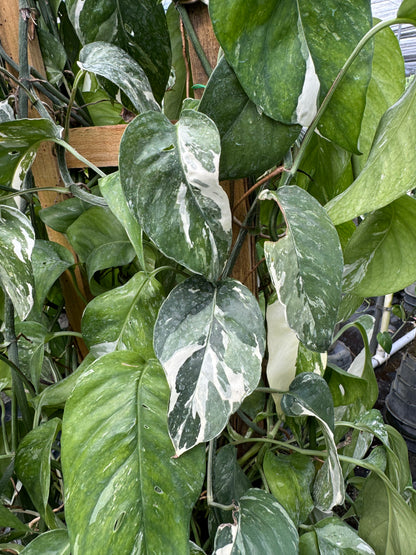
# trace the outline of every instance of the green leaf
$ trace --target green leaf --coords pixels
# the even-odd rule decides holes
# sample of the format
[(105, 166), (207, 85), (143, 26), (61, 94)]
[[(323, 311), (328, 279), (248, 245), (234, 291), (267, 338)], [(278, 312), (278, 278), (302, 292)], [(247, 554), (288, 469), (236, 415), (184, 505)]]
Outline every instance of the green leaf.
[(124, 228), (135, 250), (143, 270), (147, 269), (144, 256), (143, 243), (143, 233), (141, 228), (129, 209), (121, 185), (119, 171), (102, 178), (99, 182), (99, 187), (102, 194), (109, 206), (112, 212), (117, 218)]
[(317, 200), (297, 186), (287, 186), (274, 191), (265, 191), (260, 195), (260, 199), (270, 199), (278, 203), (284, 215), (287, 225), (286, 236), (275, 243), (265, 241), (265, 251), (266, 261), (272, 280), (280, 301), (285, 305), (288, 324), (296, 333), (301, 342), (312, 351), (324, 352), (330, 344), (334, 327), (337, 320), (337, 313), (341, 298), (341, 279), (343, 264), (342, 253), (338, 235), (327, 215)]
[(186, 75), (187, 71), (183, 54), (182, 36), (181, 31), (179, 14), (173, 1), (166, 12), (166, 16), (169, 33), (172, 52), (172, 67), (174, 74), (174, 83), (170, 87), (169, 84), (163, 100), (163, 109), (164, 113), (169, 120), (179, 120), (182, 104), (186, 96)]
[(171, 389), (171, 395), (168, 418), (170, 434), (178, 455), (196, 444), (210, 440), (217, 436), (227, 424), (230, 415), (236, 411), (245, 397), (251, 393), (259, 382), (265, 343), (263, 318), (257, 302), (248, 289), (235, 280), (227, 279), (215, 286), (200, 277), (193, 277), (178, 285), (170, 294), (160, 309), (154, 332), (154, 346), (156, 354), (163, 366)]
[(337, 224), (344, 222), (366, 213), (382, 208), (403, 195), (414, 186), (416, 159), (416, 128), (413, 117), (416, 101), (416, 82), (414, 81), (408, 88), (399, 101), (387, 110), (380, 121), (368, 159), (362, 171), (350, 187), (329, 202), (325, 207), (333, 222)]
[(148, 110), (160, 110), (159, 106), (154, 99), (149, 81), (145, 73), (138, 63), (133, 59), (122, 49), (110, 43), (100, 41), (87, 44), (83, 48), (80, 53), (79, 65), (81, 69), (95, 74), (104, 77), (119, 87), (127, 96), (138, 113)]
[(283, 396), (281, 403), (282, 408), (285, 414), (291, 417), (312, 416), (318, 419), (323, 432), (328, 453), (328, 457), (318, 472), (313, 487), (313, 495), (315, 504), (320, 510), (329, 511), (336, 505), (343, 504), (345, 489), (342, 472), (334, 439), (334, 411), (332, 398), (329, 388), (324, 379), (314, 373), (307, 372), (299, 375), (292, 381), (288, 393)]
[(56, 140), (60, 139), (60, 128), (50, 120), (44, 119), (22, 119), (0, 123), (0, 185), (10, 186), (20, 190), (20, 186), (35, 157), (37, 148), (42, 141), (49, 140)]
[(122, 185), (129, 207), (149, 237), (165, 255), (175, 260), (194, 272), (204, 275), (210, 280), (216, 281), (223, 269), (231, 242), (231, 213), (227, 195), (218, 183), (218, 169), (220, 149), (219, 135), (214, 123), (206, 115), (186, 109), (175, 126), (162, 113), (150, 112), (139, 115), (126, 129), (120, 145), (120, 175)]
[[(377, 33), (374, 40), (374, 51), (372, 65), (372, 73), (367, 92), (366, 103), (359, 140), (359, 145), (362, 155), (353, 157), (356, 171), (361, 171), (366, 163), (379, 122), (385, 111), (397, 101), (405, 90), (405, 74), (404, 61), (398, 40), (392, 29), (386, 28)], [(337, 194), (343, 192), (339, 190)]]
[(24, 555), (39, 555), (40, 553), (43, 555), (70, 555), (70, 545), (67, 530), (52, 530), (41, 534), (28, 544), (21, 553)]
[[(347, 245), (344, 254), (345, 264), (343, 286), (345, 291), (365, 297), (383, 295), (400, 290), (412, 283), (416, 280), (416, 260), (408, 254), (416, 248), (416, 200), (408, 195), (404, 195), (387, 206), (369, 214), (357, 228)], [(389, 268), (400, 268), (400, 272), (394, 271), (385, 271)]]
[[(209, 5), (214, 30), (228, 60), (249, 98), (269, 116), (284, 123), (299, 123), (305, 126), (310, 124), (317, 111), (317, 106), (326, 95), (338, 73), (358, 42), (371, 26), (371, 12), (369, 3), (364, 0), (342, 5), (342, 15), (338, 0), (322, 3), (318, 6), (310, 0), (295, 2), (288, 0), (274, 0), (267, 3), (257, 0), (248, 3), (243, 0), (229, 0), (226, 4), (220, 0), (213, 0)], [(365, 105), (366, 90), (371, 73), (371, 49), (366, 49), (359, 55), (359, 61), (346, 76), (333, 98), (319, 126), (321, 133), (351, 151), (356, 150), (361, 120)]]
[(153, 328), (164, 297), (161, 285), (155, 278), (140, 272), (135, 275), (124, 285), (102, 294), (90, 301), (85, 310), (82, 319), (82, 332), (86, 344), (97, 358), (103, 354), (118, 350), (125, 350), (136, 351), (145, 359), (154, 357), (153, 346)]
[(42, 311), (43, 303), (53, 284), (65, 270), (72, 266), (75, 262), (72, 253), (63, 246), (53, 242), (37, 239), (35, 243), (32, 255), (32, 262), (35, 285), (35, 302), (34, 309), (40, 312)]
[(263, 470), (269, 487), (271, 492), (280, 504), (285, 508), (293, 522), (297, 525), (304, 522), (314, 507), (311, 492), (313, 480), (315, 476), (315, 470), (312, 458), (296, 453), (289, 455), (277, 454), (267, 451), (264, 458), (263, 465)]
[(51, 465), (50, 461), (52, 445), (61, 426), (61, 422), (58, 418), (54, 418), (32, 430), (22, 439), (16, 453), (15, 469), (17, 475), (22, 482), (29, 494), (33, 503), (40, 514), (50, 528), (58, 528), (57, 520), (48, 506), (48, 501), (50, 486), (50, 475)]
[(334, 554), (341, 555), (375, 555), (374, 550), (358, 535), (356, 531), (345, 523), (338, 517), (333, 516), (322, 520), (313, 526), (316, 535), (320, 555), (330, 555)]
[(409, 18), (416, 19), (416, 4), (415, 0), (402, 0), (401, 4), (397, 12), (397, 17), (404, 18)]
[(373, 473), (365, 481), (361, 494), (362, 504), (358, 533), (365, 541), (372, 546), (376, 553), (385, 553), (398, 554), (413, 553), (416, 543), (416, 515), (396, 490), (386, 481)]
[[(292, 381), (296, 375), (296, 365), (300, 343), (295, 332), (289, 326), (286, 319), (286, 312), (285, 307), (278, 299), (267, 306), (266, 314), (267, 330), (268, 359), (267, 366), (267, 379), (270, 387), (282, 391), (287, 391)], [(272, 395), (279, 413), (281, 413), (280, 403), (281, 395), (276, 393)]]
[(65, 50), (61, 42), (49, 32), (41, 28), (37, 28), (37, 35), (39, 39), (43, 59), (49, 82), (53, 84), (60, 84), (67, 59)]
[(269, 494), (262, 490), (256, 489), (250, 489), (240, 500), (235, 524), (224, 524), (219, 526), (215, 539), (214, 554), (218, 555), (225, 553), (232, 555), (251, 555), (256, 552), (265, 555), (276, 555), (276, 553), (284, 553), (288, 555), (295, 555), (298, 551), (298, 544), (299, 540), (296, 528), (283, 507)]
[(169, 36), (164, 9), (158, 0), (142, 0), (133, 4), (128, 0), (67, 0), (66, 4), (69, 17), (78, 37), (83, 45), (97, 41), (104, 41), (109, 42), (125, 50), (144, 70), (150, 82), (157, 101), (161, 101), (163, 97), (169, 76), (171, 64), (171, 56)]
[(377, 335), (377, 340), (379, 344), (387, 353), (391, 353), (392, 343), (392, 337), (390, 333), (391, 332), (385, 331), (387, 332), (379, 332)]
[(205, 463), (204, 447), (200, 447), (177, 459), (168, 434), (166, 418), (169, 390), (161, 367), (154, 361), (145, 362), (135, 353), (124, 351), (106, 355), (93, 363), (81, 377), (65, 407), (62, 440), (62, 460), (65, 483), (65, 513), (73, 555), (92, 553), (164, 553), (168, 545), (174, 545), (178, 553), (187, 553), (189, 549), (189, 524), (192, 508), (198, 498), (204, 477)]
[(29, 527), (16, 516), (14, 514), (11, 510), (7, 509), (3, 504), (0, 504), (0, 517), (1, 527), (4, 528), (8, 527), (21, 532), (25, 533), (29, 532)]
[(281, 161), (288, 150), (298, 137), (301, 127), (296, 125), (284, 125), (264, 115), (248, 97), (241, 86), (233, 70), (223, 56), (210, 77), (199, 106), (198, 110), (209, 116), (215, 123), (219, 131), (221, 138), (220, 179), (234, 179), (249, 176), (258, 176)]
[(42, 222), (53, 229), (62, 233), (65, 233), (68, 227), (75, 222), (78, 217), (91, 206), (77, 198), (69, 198), (58, 203), (44, 208), (39, 211), (39, 216)]
[(16, 208), (0, 205), (0, 250), (1, 254), (0, 265), (0, 280), (5, 290), (9, 296), (20, 319), (24, 320), (32, 309), (34, 302), (34, 281), (31, 263), (31, 257), (35, 239), (34, 232), (29, 220)]

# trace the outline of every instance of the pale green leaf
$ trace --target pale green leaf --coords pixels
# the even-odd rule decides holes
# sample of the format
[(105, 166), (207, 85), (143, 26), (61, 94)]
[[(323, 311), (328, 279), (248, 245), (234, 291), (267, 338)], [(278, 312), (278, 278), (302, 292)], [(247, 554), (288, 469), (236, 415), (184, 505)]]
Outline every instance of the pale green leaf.
[(231, 213), (228, 198), (218, 181), (218, 170), (220, 150), (220, 138), (214, 123), (206, 115), (190, 110), (185, 110), (177, 124), (173, 125), (162, 113), (150, 112), (139, 115), (127, 128), (120, 144), (120, 177), (128, 205), (148, 236), (167, 257), (172, 258), (194, 272), (204, 275), (209, 279), (215, 281), (223, 270), (231, 242)]
[(19, 362), (19, 366), (22, 371), (31, 381), (37, 393), (39, 392), (41, 374), (49, 380), (50, 376), (51, 361), (45, 355), (45, 340), (48, 333), (48, 329), (44, 325), (34, 321), (27, 320), (16, 324), (15, 330), (18, 336)]
[(198, 110), (209, 116), (215, 123), (220, 133), (221, 139), (220, 179), (234, 179), (249, 176), (258, 176), (281, 161), (288, 150), (297, 138), (301, 128), (297, 125), (284, 125), (268, 117), (260, 111), (254, 103), (250, 101), (240, 84), (234, 72), (223, 56), (212, 74), (203, 95)]
[(276, 501), (272, 495), (258, 489), (250, 489), (240, 500), (238, 512), (236, 512), (234, 524), (223, 524), (218, 527), (214, 547), (214, 555), (252, 555), (257, 552), (263, 555), (276, 555), (276, 553), (285, 553), (285, 555), (294, 555), (298, 553), (298, 547), (299, 539), (296, 527), (283, 507)]
[(2, 528), (8, 527), (20, 532), (27, 533), (29, 529), (26, 524), (15, 515), (12, 511), (7, 508), (2, 504), (0, 504), (0, 520)]
[(67, 0), (66, 4), (69, 17), (77, 35), (83, 45), (97, 41), (105, 41), (113, 44), (125, 50), (144, 70), (151, 84), (156, 100), (160, 101), (163, 97), (170, 72), (171, 62), (171, 56), (169, 36), (164, 9), (157, 0), (143, 0), (133, 3), (128, 0)]
[(114, 45), (107, 42), (98, 41), (85, 45), (80, 53), (79, 62), (80, 68), (84, 70), (106, 78), (113, 83), (123, 91), (132, 103), (138, 113), (148, 110), (161, 110), (153, 97), (151, 86), (145, 73), (138, 63), (133, 59), (122, 49)]
[(279, 299), (286, 308), (286, 317), (289, 325), (296, 333), (301, 342), (312, 351), (324, 352), (331, 342), (332, 334), (337, 318), (337, 313), (341, 298), (341, 277), (343, 264), (342, 253), (338, 235), (326, 213), (316, 199), (297, 186), (287, 186), (274, 191), (265, 191), (259, 198), (273, 200), (278, 203), (284, 215), (287, 225), (286, 236), (275, 243), (265, 242), (265, 255), (272, 282), (277, 292)]
[(34, 282), (31, 259), (35, 238), (33, 229), (28, 219), (18, 209), (2, 205), (0, 209), (0, 250), (1, 254), (0, 265), (0, 282), (12, 301), (17, 314), (22, 321), (27, 317), (34, 304)]
[(170, 433), (178, 455), (194, 445), (214, 438), (224, 429), (231, 414), (237, 410), (244, 398), (250, 394), (258, 384), (261, 372), (261, 365), (265, 344), (264, 321), (257, 302), (248, 289), (235, 280), (227, 279), (215, 286), (200, 277), (193, 277), (180, 284), (170, 294), (162, 306), (154, 329), (154, 346), (156, 354), (164, 368), (171, 391), (168, 421)]
[(408, 254), (416, 249), (416, 199), (406, 195), (386, 206), (368, 215), (357, 228), (347, 245), (344, 254), (345, 264), (343, 286), (345, 291), (364, 297), (384, 295), (404, 288), (416, 280), (416, 259)]
[[(340, 70), (358, 42), (371, 26), (371, 12), (369, 2), (363, 0), (341, 5), (338, 0), (333, 0), (318, 4), (310, 0), (273, 0), (266, 4), (260, 0), (248, 2), (244, 0), (212, 0), (209, 5), (214, 30), (227, 58), (249, 98), (269, 116), (281, 122), (309, 125), (316, 113), (318, 106), (327, 93)], [(371, 73), (371, 49), (366, 48), (359, 56), (359, 61), (346, 76), (333, 98), (319, 126), (321, 133), (351, 151), (357, 150), (357, 143), (362, 115), (364, 110), (366, 90)]]
[(174, 451), (168, 434), (166, 418), (169, 390), (161, 367), (154, 361), (145, 362), (135, 353), (125, 351), (108, 354), (94, 362), (79, 380), (65, 407), (62, 440), (62, 460), (65, 485), (65, 513), (73, 555), (92, 553), (142, 554), (163, 553), (170, 544), (179, 553), (187, 553), (189, 549), (189, 524), (192, 508), (200, 493), (205, 469), (205, 454), (202, 446), (178, 458), (173, 457)]
[(114, 350), (125, 350), (136, 351), (145, 359), (154, 357), (153, 346), (153, 328), (164, 297), (161, 285), (155, 278), (141, 272), (137, 273), (124, 285), (102, 294), (90, 301), (85, 310), (82, 319), (82, 331), (85, 342), (89, 349), (98, 357)]
[(360, 537), (354, 529), (349, 526), (338, 517), (333, 516), (320, 521), (314, 527), (320, 554), (323, 555), (354, 555), (375, 555), (375, 551)]
[(21, 553), (24, 555), (70, 555), (70, 547), (68, 533), (66, 530), (52, 530), (41, 534), (38, 536), (25, 547)]
[(75, 197), (73, 198), (66, 199), (56, 204), (44, 208), (39, 211), (39, 216), (42, 222), (53, 229), (62, 233), (65, 233), (68, 227), (85, 211), (91, 206)]
[(350, 187), (329, 202), (326, 206), (329, 215), (335, 224), (338, 224), (383, 207), (402, 196), (415, 185), (416, 175), (416, 127), (414, 123), (414, 114), (416, 102), (416, 81), (413, 81), (399, 101), (387, 110), (380, 121), (368, 159), (362, 171)]

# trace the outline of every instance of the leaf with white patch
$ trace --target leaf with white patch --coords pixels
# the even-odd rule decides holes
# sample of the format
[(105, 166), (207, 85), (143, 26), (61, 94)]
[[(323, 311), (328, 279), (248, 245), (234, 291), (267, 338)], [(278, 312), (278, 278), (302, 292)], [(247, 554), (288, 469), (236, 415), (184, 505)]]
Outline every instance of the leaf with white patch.
[(164, 368), (171, 391), (168, 420), (171, 437), (178, 456), (198, 443), (205, 442), (217, 436), (227, 424), (229, 416), (237, 410), (244, 398), (252, 392), (259, 382), (265, 343), (263, 318), (257, 302), (248, 289), (235, 280), (227, 279), (215, 286), (197, 275), (183, 282), (172, 291), (160, 309), (154, 332), (154, 346), (156, 354)]
[(228, 198), (218, 181), (218, 173), (220, 150), (220, 137), (215, 125), (206, 115), (190, 110), (185, 110), (177, 124), (173, 125), (162, 113), (148, 112), (140, 115), (131, 122), (124, 133), (120, 147), (120, 175), (122, 187), (130, 209), (148, 236), (166, 256), (175, 260), (195, 273), (201, 274), (213, 281), (217, 280), (223, 269), (231, 243), (231, 213)]
[(341, 298), (341, 281), (343, 265), (342, 251), (337, 232), (325, 211), (316, 199), (297, 186), (286, 186), (274, 191), (265, 191), (260, 195), (260, 199), (270, 199), (278, 203), (284, 215), (287, 225), (286, 236), (275, 243), (265, 241), (265, 251), (266, 261), (272, 281), (281, 303), (285, 305), (288, 324), (305, 346), (313, 351), (324, 352), (330, 344), (337, 319), (337, 313)]
[[(284, 123), (298, 123), (308, 127), (316, 113), (318, 106), (326, 95), (340, 70), (362, 36), (371, 28), (372, 22), (369, 0), (357, 0), (347, 3), (337, 0), (329, 0), (318, 3), (313, 0), (270, 0), (266, 3), (261, 0), (246, 1), (242, 0), (213, 0), (208, 4), (215, 33), (229, 63), (232, 67), (249, 98), (269, 116)], [(358, 152), (357, 144), (362, 116), (365, 106), (366, 92), (371, 73), (372, 48), (366, 48), (359, 54), (359, 61), (346, 75), (334, 95), (319, 125), (320, 133), (349, 150)]]
[(218, 527), (215, 539), (214, 550), (214, 555), (251, 555), (255, 553), (262, 553), (262, 555), (276, 555), (276, 553), (284, 553), (288, 555), (294, 555), (298, 553), (299, 536), (294, 524), (285, 510), (272, 495), (262, 490), (253, 488), (247, 491), (245, 495), (240, 499), (238, 510), (235, 515), (235, 524), (223, 524)]
[(328, 457), (318, 472), (313, 487), (313, 494), (316, 507), (324, 511), (329, 511), (335, 506), (343, 503), (345, 492), (345, 487), (341, 468), (334, 439), (334, 408), (331, 393), (325, 380), (316, 374), (308, 372), (297, 376), (290, 385), (289, 392), (283, 396), (281, 403), (282, 408), (285, 414), (290, 417), (313, 416), (319, 421), (323, 432), (328, 453)]
[(413, 189), (416, 176), (416, 127), (414, 123), (414, 115), (416, 103), (416, 80), (414, 80), (399, 101), (387, 110), (380, 121), (366, 164), (357, 178), (350, 187), (329, 202), (325, 207), (333, 222), (338, 224), (383, 207), (402, 196), (409, 190)]
[(170, 42), (165, 13), (162, 4), (157, 0), (141, 0), (135, 3), (128, 0), (66, 0), (68, 15), (79, 39), (83, 45), (97, 41), (103, 41), (114, 44), (126, 51), (144, 70), (151, 84), (156, 100), (161, 101), (164, 95), (170, 72), (171, 64), (171, 55)]
[(202, 445), (179, 458), (175, 458), (166, 423), (169, 389), (162, 369), (156, 360), (146, 362), (134, 352), (119, 351), (104, 356), (94, 362), (79, 378), (65, 407), (62, 436), (62, 466), (65, 483), (65, 515), (73, 555), (83, 555), (92, 553), (137, 554), (166, 553), (166, 546), (173, 546), (177, 553), (189, 553), (189, 525), (192, 509), (200, 494), (205, 472), (205, 451)]
[(34, 231), (28, 219), (18, 209), (1, 205), (0, 210), (0, 251), (2, 255), (0, 261), (0, 279), (3, 286), (12, 301), (19, 318), (23, 320), (27, 317), (34, 304), (34, 281), (31, 263), (31, 257), (35, 240)]
[(80, 53), (78, 65), (84, 70), (106, 78), (107, 79), (118, 86), (127, 96), (138, 113), (148, 110), (160, 110), (159, 106), (154, 99), (150, 84), (145, 73), (138, 63), (128, 55), (129, 54), (119, 47), (107, 42), (96, 42), (85, 45)]

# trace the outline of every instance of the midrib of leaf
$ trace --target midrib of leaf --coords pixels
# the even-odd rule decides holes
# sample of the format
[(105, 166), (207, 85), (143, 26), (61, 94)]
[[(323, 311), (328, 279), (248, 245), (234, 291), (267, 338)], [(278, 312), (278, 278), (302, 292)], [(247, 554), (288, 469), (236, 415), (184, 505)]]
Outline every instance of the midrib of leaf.
[[(142, 428), (139, 424), (140, 418), (140, 408), (144, 403), (141, 402), (142, 394), (141, 382), (148, 368), (148, 364), (146, 364), (139, 376), (137, 380), (136, 389), (137, 393), (136, 396), (136, 412), (137, 410), (136, 428), (137, 440), (136, 445), (138, 466), (139, 482), (141, 485), (142, 469), (143, 468), (142, 453), (140, 447), (142, 436)], [(147, 542), (147, 535), (146, 531), (147, 527), (145, 523), (146, 518), (145, 515), (144, 505), (145, 501), (143, 493), (143, 487), (139, 487), (139, 495), (140, 499), (142, 516), (143, 528), (144, 531), (143, 536), (146, 547), (145, 553), (148, 553)]]
[(130, 308), (127, 313), (127, 316), (122, 326), (120, 334), (118, 336), (117, 345), (118, 345), (121, 337), (124, 333), (129, 318), (135, 306), (137, 300), (140, 296), (142, 292), (143, 289), (153, 277), (154, 276), (147, 276), (143, 283), (140, 287), (135, 296)]

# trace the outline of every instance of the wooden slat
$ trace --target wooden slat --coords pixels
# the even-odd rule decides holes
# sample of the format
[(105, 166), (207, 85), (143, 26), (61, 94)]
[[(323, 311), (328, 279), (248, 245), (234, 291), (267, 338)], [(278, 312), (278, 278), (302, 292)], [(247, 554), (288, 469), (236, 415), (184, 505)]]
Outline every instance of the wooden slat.
[[(126, 127), (126, 125), (121, 125), (75, 128), (70, 130), (69, 137), (69, 142), (73, 148), (91, 162), (98, 167), (118, 167), (118, 157), (120, 141)], [(86, 165), (68, 152), (66, 157), (68, 168), (82, 168)]]

